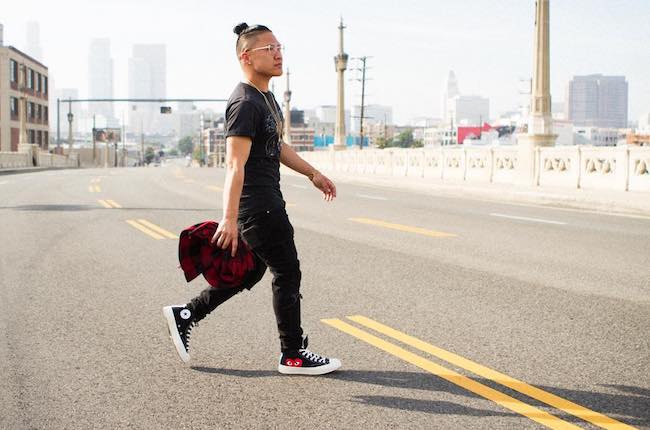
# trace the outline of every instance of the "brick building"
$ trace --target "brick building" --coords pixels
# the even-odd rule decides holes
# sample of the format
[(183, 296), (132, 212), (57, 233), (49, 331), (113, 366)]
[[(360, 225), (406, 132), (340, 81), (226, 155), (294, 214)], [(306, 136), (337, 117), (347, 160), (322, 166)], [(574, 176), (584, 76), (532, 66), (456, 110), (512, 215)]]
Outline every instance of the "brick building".
[(18, 146), (20, 141), (21, 115), (25, 114), (26, 142), (36, 144), (43, 150), (47, 150), (49, 138), (48, 79), (48, 70), (46, 66), (17, 49), (11, 46), (3, 46), (0, 42), (0, 152), (18, 151)]

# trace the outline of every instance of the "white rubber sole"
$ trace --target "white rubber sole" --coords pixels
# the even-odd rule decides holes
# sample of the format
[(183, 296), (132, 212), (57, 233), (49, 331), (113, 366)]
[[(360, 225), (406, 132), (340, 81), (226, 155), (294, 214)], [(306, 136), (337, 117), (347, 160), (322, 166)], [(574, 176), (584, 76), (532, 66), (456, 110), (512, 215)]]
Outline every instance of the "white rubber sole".
[(180, 358), (183, 362), (187, 362), (191, 359), (185, 348), (178, 332), (175, 319), (172, 308), (172, 306), (163, 307), (163, 314), (167, 322), (167, 326), (170, 337)]
[(283, 374), (294, 375), (309, 375), (313, 376), (326, 374), (334, 371), (340, 368), (342, 364), (340, 360), (332, 357), (327, 365), (315, 367), (300, 367), (286, 366), (278, 363), (278, 371)]

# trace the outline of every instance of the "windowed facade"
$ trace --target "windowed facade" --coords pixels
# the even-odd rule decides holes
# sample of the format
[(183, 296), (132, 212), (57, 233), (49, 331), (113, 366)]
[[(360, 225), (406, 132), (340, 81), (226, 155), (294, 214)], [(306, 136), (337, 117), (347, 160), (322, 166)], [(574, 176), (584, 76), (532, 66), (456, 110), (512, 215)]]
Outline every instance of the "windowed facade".
[(18, 99), (15, 97), (10, 97), (10, 111), (12, 119), (18, 119), (19, 112), (19, 108)]
[(11, 46), (0, 46), (0, 76), (3, 80), (0, 84), (2, 91), (0, 91), (0, 152), (11, 152), (19, 150), (21, 120), (25, 120), (27, 131), (26, 140), (30, 143), (36, 144), (43, 150), (47, 150), (49, 135), (48, 87), (47, 66), (32, 58), (28, 55)]
[(18, 81), (18, 64), (15, 60), (11, 59), (10, 62), (10, 82), (15, 83), (19, 82)]

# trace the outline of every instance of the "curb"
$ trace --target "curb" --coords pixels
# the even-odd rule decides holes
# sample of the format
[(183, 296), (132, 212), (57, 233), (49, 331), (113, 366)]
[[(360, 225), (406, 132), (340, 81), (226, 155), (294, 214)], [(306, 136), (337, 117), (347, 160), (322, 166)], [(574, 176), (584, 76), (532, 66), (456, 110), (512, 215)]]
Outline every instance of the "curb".
[(80, 167), (27, 167), (25, 168), (14, 168), (0, 169), (0, 175), (14, 174), (29, 173), (44, 171), (55, 170), (59, 170), (76, 169)]

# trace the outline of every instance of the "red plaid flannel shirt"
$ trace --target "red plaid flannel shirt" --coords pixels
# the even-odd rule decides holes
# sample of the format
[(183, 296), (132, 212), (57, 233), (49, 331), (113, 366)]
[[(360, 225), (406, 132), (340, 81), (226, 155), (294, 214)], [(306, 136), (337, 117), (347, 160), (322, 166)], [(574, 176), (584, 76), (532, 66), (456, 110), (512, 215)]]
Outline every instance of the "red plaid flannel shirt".
[(188, 283), (201, 273), (211, 286), (217, 288), (227, 288), (241, 285), (246, 275), (255, 268), (255, 264), (252, 252), (240, 237), (237, 254), (233, 258), (229, 249), (224, 250), (209, 242), (218, 228), (218, 223), (210, 220), (187, 228), (181, 232), (179, 240), (179, 258), (180, 266)]

